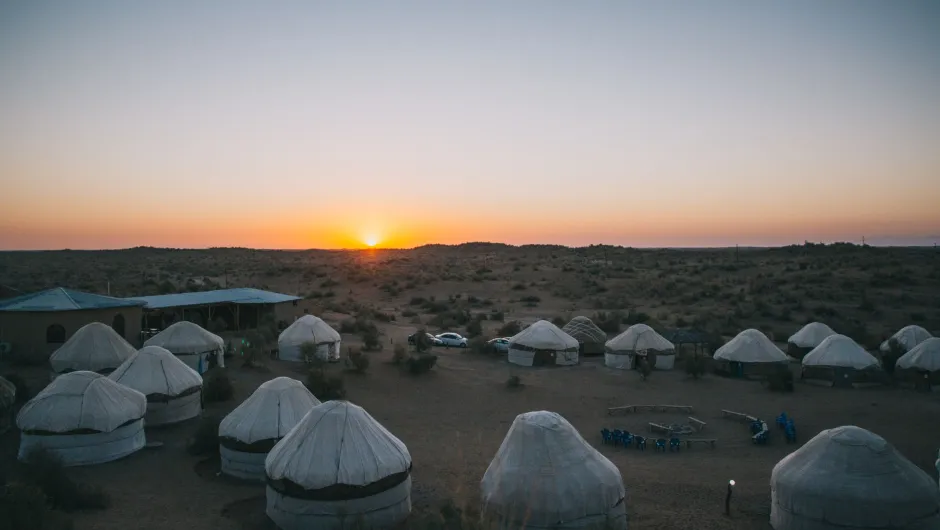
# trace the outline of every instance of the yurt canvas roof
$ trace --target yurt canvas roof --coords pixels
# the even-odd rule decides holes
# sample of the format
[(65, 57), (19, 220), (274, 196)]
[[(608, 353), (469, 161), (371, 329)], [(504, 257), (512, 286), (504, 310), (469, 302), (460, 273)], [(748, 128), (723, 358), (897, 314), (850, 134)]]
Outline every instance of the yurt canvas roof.
[(317, 344), (337, 342), (341, 340), (341, 335), (321, 319), (312, 315), (305, 315), (298, 319), (280, 333), (278, 340), (278, 344), (299, 345), (310, 342)]
[(921, 342), (897, 360), (896, 367), (904, 369), (916, 369), (928, 371), (940, 371), (940, 338), (932, 337)]
[(17, 417), (17, 426), (24, 431), (38, 430), (62, 433), (80, 429), (88, 429), (101, 432), (110, 432), (128, 422), (143, 417), (146, 412), (147, 403), (146, 398), (142, 393), (115, 382), (107, 377), (90, 371), (77, 371), (60, 375), (32, 399), (23, 406)]
[(776, 362), (789, 362), (789, 357), (775, 345), (761, 331), (754, 329), (747, 329), (738, 334), (738, 335), (715, 351), (714, 359), (736, 362), (749, 363)]
[(222, 338), (189, 321), (180, 321), (171, 325), (145, 342), (143, 346), (160, 346), (175, 354), (195, 354), (220, 350), (224, 348), (224, 342)]
[(855, 426), (844, 426), (822, 431), (800, 448), (781, 460), (772, 470), (771, 485), (773, 502), (781, 517), (788, 520), (798, 519), (819, 524), (795, 526), (774, 526), (779, 530), (783, 528), (937, 528), (940, 523), (940, 492), (932, 478), (898, 452), (892, 445), (876, 434)]
[(674, 350), (675, 346), (649, 326), (645, 324), (635, 324), (614, 338), (608, 341), (605, 346), (612, 351), (635, 351), (646, 350), (665, 351)]
[(916, 325), (909, 325), (901, 329), (880, 345), (880, 350), (886, 352), (890, 351), (890, 343), (891, 339), (896, 339), (905, 350), (909, 350), (925, 340), (933, 336), (924, 328)]
[(597, 326), (590, 318), (583, 316), (576, 316), (561, 329), (563, 331), (580, 342), (585, 343), (604, 343), (607, 339), (606, 333)]
[(481, 482), (481, 490), (485, 509), (512, 520), (525, 521), (535, 527), (541, 527), (560, 522), (578, 520), (590, 515), (605, 514), (626, 496), (620, 472), (617, 467), (585, 441), (574, 427), (556, 412), (537, 411), (521, 414), (516, 417), (495, 456), (489, 465)]
[(815, 348), (826, 338), (837, 333), (827, 325), (819, 322), (811, 322), (803, 327), (789, 338), (788, 342), (793, 344), (798, 347), (803, 348)]
[(147, 346), (135, 353), (116, 370), (109, 375), (110, 379), (141, 392), (145, 395), (160, 394), (168, 396), (177, 396), (193, 388), (202, 386), (203, 380), (201, 376), (177, 357), (165, 349), (157, 346)]
[(802, 365), (807, 366), (817, 366), (840, 367), (863, 369), (880, 366), (879, 361), (849, 337), (838, 334), (829, 336), (825, 339), (802, 359)]
[(580, 347), (578, 341), (563, 331), (555, 325), (545, 320), (539, 320), (509, 339), (510, 347), (514, 344), (518, 344), (536, 350), (576, 350)]
[(50, 361), (53, 371), (59, 373), (70, 370), (81, 370), (98, 371), (117, 368), (121, 364), (137, 350), (132, 346), (108, 325), (98, 322), (92, 322), (80, 328), (61, 346), (50, 356)]
[(16, 388), (13, 383), (2, 377), (0, 377), (0, 410), (11, 406), (15, 403), (16, 397)]
[(314, 490), (338, 484), (354, 486), (364, 486), (372, 484), (383, 478), (411, 470), (412, 459), (405, 444), (388, 431), (362, 408), (346, 401), (329, 401), (311, 409), (308, 413), (269, 453), (265, 462), (266, 475), (272, 480), (286, 479), (308, 490)]
[(219, 436), (232, 438), (244, 443), (250, 444), (263, 440), (280, 439), (287, 435), (290, 430), (299, 423), (312, 408), (321, 404), (301, 382), (287, 377), (278, 377), (262, 384), (242, 403), (224, 418), (219, 427)]

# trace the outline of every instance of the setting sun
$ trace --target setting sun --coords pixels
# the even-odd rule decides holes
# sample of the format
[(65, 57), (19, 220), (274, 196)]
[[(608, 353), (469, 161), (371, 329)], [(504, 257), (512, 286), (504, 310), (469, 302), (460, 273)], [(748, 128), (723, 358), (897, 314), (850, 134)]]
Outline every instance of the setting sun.
[(365, 245), (369, 247), (375, 247), (379, 242), (377, 237), (371, 236), (367, 237), (364, 241)]

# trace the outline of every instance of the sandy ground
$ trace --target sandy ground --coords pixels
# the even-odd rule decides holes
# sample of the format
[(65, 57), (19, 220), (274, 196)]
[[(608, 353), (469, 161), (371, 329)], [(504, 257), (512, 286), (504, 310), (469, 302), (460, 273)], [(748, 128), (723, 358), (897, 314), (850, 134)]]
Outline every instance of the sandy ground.
[[(768, 528), (771, 471), (775, 463), (799, 446), (786, 444), (781, 433), (775, 431), (768, 447), (752, 446), (746, 425), (722, 418), (721, 409), (738, 410), (770, 420), (784, 410), (795, 418), (801, 444), (823, 429), (848, 424), (860, 425), (882, 435), (914, 462), (935, 477), (933, 466), (940, 437), (940, 397), (899, 389), (834, 389), (799, 384), (793, 394), (774, 394), (757, 382), (725, 379), (711, 375), (694, 382), (681, 371), (656, 372), (644, 383), (637, 373), (604, 368), (601, 357), (585, 358), (580, 366), (568, 368), (513, 368), (501, 359), (442, 349), (437, 367), (429, 375), (414, 377), (390, 364), (391, 351), (374, 353), (368, 374), (345, 374), (349, 400), (362, 406), (407, 444), (414, 460), (413, 502), (416, 513), (435, 509), (448, 498), (460, 505), (477, 503), (479, 481), (517, 413), (545, 409), (563, 414), (593, 445), (620, 468), (626, 485), (628, 513), (632, 529), (713, 528)], [(75, 478), (102, 485), (111, 493), (113, 504), (107, 511), (76, 514), (76, 529), (126, 530), (209, 529), (258, 530), (272, 528), (263, 513), (264, 488), (259, 484), (245, 484), (216, 476), (217, 462), (187, 455), (184, 444), (195, 428), (195, 421), (173, 427), (147, 430), (148, 441), (164, 441), (163, 448), (146, 449), (118, 462), (74, 470)], [(682, 423), (684, 414), (647, 412), (608, 417), (606, 407), (646, 403), (693, 405), (694, 415), (708, 423), (702, 435), (719, 439), (716, 449), (701, 447), (669, 453), (602, 446), (599, 431), (605, 427), (644, 432), (648, 422)], [(226, 369), (237, 385), (235, 400), (210, 406), (207, 412), (228, 412), (264, 381), (282, 374), (303, 379), (301, 367), (280, 361), (268, 361), (264, 370), (240, 368), (234, 361)], [(727, 480), (736, 479), (732, 518), (722, 515)], [(14, 455), (18, 436), (14, 430), (2, 437), (4, 463)], [(520, 375), (525, 386), (512, 390), (504, 384), (510, 374)]]

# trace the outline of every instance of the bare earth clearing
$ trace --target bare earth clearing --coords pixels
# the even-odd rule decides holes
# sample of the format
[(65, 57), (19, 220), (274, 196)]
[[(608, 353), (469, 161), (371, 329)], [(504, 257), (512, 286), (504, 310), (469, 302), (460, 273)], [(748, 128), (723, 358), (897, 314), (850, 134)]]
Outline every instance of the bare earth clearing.
[[(480, 479), (516, 414), (535, 409), (560, 413), (623, 472), (631, 529), (768, 528), (772, 465), (799, 445), (787, 445), (775, 427), (769, 446), (752, 446), (746, 425), (721, 418), (721, 409), (740, 410), (770, 421), (783, 410), (795, 418), (801, 444), (824, 428), (852, 423), (880, 434), (931, 475), (940, 437), (940, 398), (897, 388), (836, 389), (797, 384), (794, 394), (773, 393), (759, 383), (713, 376), (691, 381), (681, 369), (655, 373), (644, 383), (637, 373), (607, 369), (599, 357), (584, 358), (578, 367), (526, 369), (509, 365), (503, 359), (455, 349), (438, 349), (439, 362), (429, 375), (410, 376), (391, 364), (390, 340), (399, 343), (420, 324), (464, 333), (464, 327), (447, 323), (453, 309), (491, 315), (502, 311), (504, 321), (584, 315), (616, 310), (635, 321), (642, 312), (654, 327), (696, 327), (725, 340), (749, 326), (771, 332), (779, 343), (809, 320), (821, 320), (870, 348), (904, 325), (914, 323), (940, 332), (940, 257), (932, 249), (808, 248), (733, 251), (644, 251), (608, 248), (514, 247), (470, 245), (461, 247), (427, 247), (411, 251), (333, 252), (278, 252), (242, 250), (0, 253), (0, 283), (26, 291), (59, 285), (103, 293), (110, 280), (112, 295), (127, 296), (184, 288), (191, 277), (205, 284), (224, 283), (227, 268), (229, 286), (254, 286), (309, 297), (298, 308), (321, 314), (335, 327), (350, 316), (377, 319), (386, 349), (366, 354), (373, 360), (367, 374), (344, 373), (348, 399), (362, 406), (407, 444), (414, 460), (413, 504), (417, 512), (434, 511), (446, 499), (467, 506), (478, 502)], [(266, 529), (262, 486), (225, 480), (215, 475), (217, 463), (188, 455), (184, 446), (197, 425), (192, 422), (164, 429), (147, 429), (148, 440), (166, 444), (109, 464), (73, 470), (75, 478), (104, 486), (113, 498), (109, 510), (76, 514), (76, 529)], [(695, 416), (708, 423), (703, 436), (718, 438), (717, 448), (696, 447), (673, 454), (602, 446), (599, 433), (603, 427), (645, 432), (648, 421), (683, 422), (684, 414), (651, 412), (608, 417), (606, 407), (650, 403), (693, 405)], [(266, 359), (262, 368), (243, 368), (236, 358), (225, 369), (236, 384), (236, 396), (229, 402), (210, 405), (207, 413), (230, 411), (264, 381), (282, 374), (304, 380), (304, 367)], [(14, 459), (18, 440), (15, 429), (0, 438), (1, 466)], [(25, 375), (35, 393), (48, 379), (45, 368), (4, 368)], [(727, 480), (737, 480), (731, 519), (721, 515)], [(449, 305), (441, 311), (411, 300), (432, 297)], [(503, 321), (484, 320), (484, 335), (492, 337)], [(512, 373), (521, 377), (524, 387), (509, 389), (505, 382)], [(343, 346), (360, 344), (358, 336), (343, 334)]]

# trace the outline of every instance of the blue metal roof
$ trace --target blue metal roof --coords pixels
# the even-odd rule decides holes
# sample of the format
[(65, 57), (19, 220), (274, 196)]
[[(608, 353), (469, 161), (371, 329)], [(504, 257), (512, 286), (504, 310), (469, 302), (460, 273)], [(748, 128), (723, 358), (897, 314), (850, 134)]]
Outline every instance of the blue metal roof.
[(300, 297), (251, 288), (235, 288), (230, 289), (207, 291), (139, 297), (128, 299), (145, 303), (145, 309), (156, 309), (205, 305), (225, 303), (244, 304), (272, 304), (300, 300)]
[(118, 298), (82, 292), (64, 288), (54, 288), (47, 290), (28, 294), (0, 301), (0, 312), (48, 312), (114, 308), (121, 307), (139, 306), (144, 305), (140, 300)]

